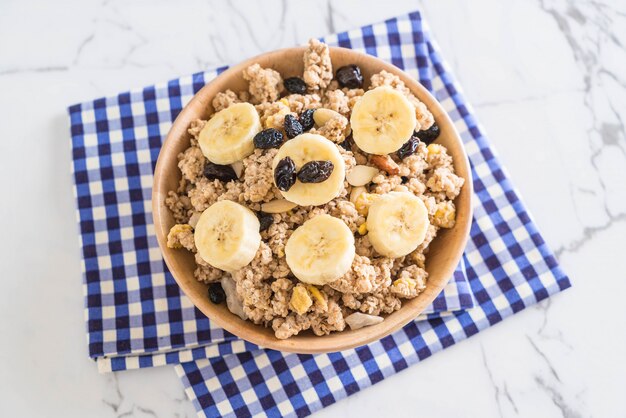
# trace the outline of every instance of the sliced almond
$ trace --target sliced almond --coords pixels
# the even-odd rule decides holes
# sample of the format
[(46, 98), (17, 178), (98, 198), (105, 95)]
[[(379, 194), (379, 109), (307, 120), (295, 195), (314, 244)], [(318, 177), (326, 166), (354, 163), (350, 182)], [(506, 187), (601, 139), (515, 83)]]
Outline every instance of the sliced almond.
[(227, 306), (230, 312), (240, 317), (242, 320), (246, 320), (248, 318), (243, 308), (243, 302), (239, 298), (236, 289), (236, 283), (230, 274), (224, 274), (221, 279), (221, 284), (225, 294), (226, 294), (226, 300)]
[(242, 161), (238, 161), (231, 164), (231, 165), (236, 175), (239, 179), (241, 179), (243, 172), (243, 163)]
[(356, 312), (346, 317), (345, 318), (345, 322), (350, 326), (351, 330), (354, 330), (369, 326), (374, 325), (381, 323), (384, 319), (383, 317), (366, 314), (360, 312)]
[(320, 127), (326, 124), (330, 120), (337, 117), (343, 116), (337, 112), (330, 109), (324, 108), (319, 108), (314, 111), (313, 116), (314, 121), (316, 126)]
[(191, 227), (195, 229), (197, 223), (200, 218), (201, 214), (200, 212), (194, 212), (191, 216), (188, 223)]
[(280, 199), (261, 204), (261, 211), (272, 214), (277, 213), (283, 213), (288, 211), (294, 208), (298, 205), (285, 199)]
[(377, 168), (364, 165), (357, 165), (350, 170), (350, 171), (346, 173), (346, 179), (350, 185), (355, 186), (363, 186), (371, 182), (372, 180), (379, 172)]
[(399, 165), (388, 156), (378, 155), (372, 155), (369, 161), (377, 167), (391, 175), (397, 175), (399, 172)]

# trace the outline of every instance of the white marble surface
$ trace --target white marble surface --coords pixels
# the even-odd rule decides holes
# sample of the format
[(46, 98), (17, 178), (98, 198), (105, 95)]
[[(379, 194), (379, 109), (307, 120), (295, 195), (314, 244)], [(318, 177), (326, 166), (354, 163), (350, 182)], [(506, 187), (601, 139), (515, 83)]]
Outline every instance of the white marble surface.
[(573, 288), (363, 392), (327, 408), (317, 416), (566, 416), (624, 416), (626, 379), (626, 87), (626, 3), (620, 0), (570, 1), (561, 0), (395, 1), (219, 1), (77, 0), (54, 2), (39, 0), (0, 0), (0, 188), (7, 191), (0, 206), (0, 261), (2, 272), (0, 283), (0, 417), (193, 417), (195, 413), (171, 367), (100, 375), (87, 355), (82, 309), (79, 257), (71, 184), (67, 105), (221, 64), (235, 62), (262, 51), (300, 43), (311, 37), (359, 26), (420, 7), (468, 96), (544, 235), (574, 283)]

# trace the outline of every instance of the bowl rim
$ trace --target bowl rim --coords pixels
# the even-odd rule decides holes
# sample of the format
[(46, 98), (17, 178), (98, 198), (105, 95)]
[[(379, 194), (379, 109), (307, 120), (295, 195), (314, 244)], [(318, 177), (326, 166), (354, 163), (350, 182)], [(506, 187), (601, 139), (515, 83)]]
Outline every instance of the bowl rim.
[[(244, 69), (258, 61), (262, 61), (293, 52), (305, 53), (306, 46), (299, 46), (270, 51), (254, 56), (228, 68), (203, 86), (181, 110), (172, 124), (161, 146), (153, 174), (152, 203), (153, 224), (161, 254), (169, 270), (186, 297), (212, 322), (240, 338), (264, 348), (303, 354), (315, 354), (341, 351), (364, 345), (390, 335), (417, 318), (423, 311), (437, 296), (449, 282), (462, 256), (469, 238), (473, 212), (473, 185), (472, 174), (466, 150), (454, 123), (443, 107), (423, 85), (398, 67), (377, 57), (347, 48), (329, 46), (331, 57), (336, 54), (351, 54), (363, 60), (374, 60), (380, 71), (385, 70), (399, 76), (412, 93), (422, 101), (436, 118), (438, 124), (451, 130), (452, 137), (458, 144), (462, 155), (455, 155), (455, 172), (463, 171), (465, 181), (461, 193), (467, 195), (467, 204), (463, 209), (466, 213), (464, 225), (454, 225), (460, 228), (460, 237), (451, 251), (443, 275), (449, 280), (443, 280), (435, 287), (431, 287), (430, 294), (420, 309), (409, 309), (405, 302), (400, 309), (385, 317), (385, 321), (377, 325), (352, 331), (335, 332), (330, 335), (335, 335), (349, 332), (353, 338), (332, 344), (328, 336), (314, 336), (316, 342), (312, 344), (306, 340), (299, 341), (296, 335), (283, 340), (257, 332), (251, 332), (238, 326), (239, 317), (229, 312), (229, 319), (216, 315), (211, 315), (203, 308), (198, 295), (191, 293), (184, 282), (177, 276), (173, 258), (166, 251), (167, 235), (161, 226), (162, 210), (170, 210), (159, 200), (159, 196), (167, 195), (168, 190), (162, 190), (159, 180), (164, 170), (163, 150), (186, 133), (189, 124), (181, 127), (182, 121), (195, 105), (209, 105), (202, 97), (202, 92), (208, 90), (219, 80), (241, 73)], [(254, 325), (254, 330), (265, 328), (250, 321), (244, 321)]]

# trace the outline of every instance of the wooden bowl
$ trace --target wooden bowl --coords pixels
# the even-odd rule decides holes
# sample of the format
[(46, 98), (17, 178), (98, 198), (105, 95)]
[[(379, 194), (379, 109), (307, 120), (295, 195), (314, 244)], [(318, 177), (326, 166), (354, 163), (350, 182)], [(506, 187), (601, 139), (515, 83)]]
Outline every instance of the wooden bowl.
[(207, 297), (207, 285), (199, 282), (193, 276), (195, 264), (193, 255), (188, 251), (168, 248), (166, 244), (168, 231), (176, 222), (164, 202), (168, 192), (177, 188), (181, 174), (177, 166), (177, 155), (190, 145), (190, 136), (186, 131), (192, 121), (199, 118), (206, 119), (213, 111), (211, 103), (214, 96), (219, 92), (230, 89), (236, 92), (247, 89), (248, 83), (242, 78), (242, 71), (254, 63), (277, 70), (283, 77), (302, 76), (304, 47), (296, 47), (269, 52), (250, 59), (230, 68), (201, 89), (185, 107), (174, 122), (162, 147), (155, 169), (152, 199), (154, 223), (159, 244), (168, 267), (178, 284), (198, 309), (216, 324), (243, 339), (263, 347), (283, 351), (301, 353), (318, 353), (339, 351), (363, 345), (388, 335), (415, 319), (435, 298), (450, 280), (464, 250), (469, 232), (472, 216), (471, 198), (472, 192), (472, 182), (469, 164), (460, 138), (453, 124), (441, 106), (423, 86), (396, 67), (377, 58), (343, 48), (329, 48), (334, 69), (349, 64), (357, 64), (360, 68), (368, 86), (371, 75), (384, 70), (399, 76), (407, 86), (431, 111), (440, 127), (441, 134), (437, 142), (445, 146), (452, 156), (457, 175), (465, 179), (465, 184), (455, 203), (457, 211), (455, 228), (442, 229), (431, 244), (426, 261), (426, 267), (429, 277), (426, 290), (416, 298), (404, 301), (401, 309), (387, 316), (382, 323), (354, 331), (348, 330), (319, 337), (308, 331), (284, 340), (277, 339), (272, 329), (243, 320), (228, 311), (225, 303), (218, 305), (212, 304)]

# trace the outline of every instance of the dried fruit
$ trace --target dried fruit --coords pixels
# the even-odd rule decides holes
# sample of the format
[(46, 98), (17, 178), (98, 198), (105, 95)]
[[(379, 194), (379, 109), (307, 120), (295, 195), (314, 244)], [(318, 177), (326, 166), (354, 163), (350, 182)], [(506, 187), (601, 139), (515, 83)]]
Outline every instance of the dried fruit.
[(417, 149), (419, 143), (419, 139), (417, 137), (413, 136), (404, 144), (402, 146), (397, 152), (397, 156), (401, 159), (402, 159), (415, 153)]
[(321, 308), (325, 311), (329, 308), (328, 307), (327, 301), (324, 295), (325, 294), (322, 294), (318, 288), (312, 285), (307, 285), (306, 287), (307, 289), (310, 293), (313, 299), (318, 303)]
[(351, 132), (345, 139), (345, 140), (338, 145), (348, 151), (350, 151), (352, 150), (352, 146), (354, 143), (354, 142), (352, 134)]
[(302, 166), (300, 170), (297, 174), (297, 178), (303, 183), (320, 183), (324, 181), (329, 178), (333, 171), (334, 167), (333, 163), (330, 161), (309, 161)]
[(290, 114), (287, 114), (284, 119), (284, 129), (286, 133), (288, 138), (291, 139), (303, 133), (303, 127), (296, 117)]
[(348, 65), (339, 68), (336, 73), (336, 78), (339, 83), (341, 87), (354, 88), (361, 88), (363, 84), (363, 78), (361, 74), (360, 68), (356, 65)]
[(269, 128), (261, 131), (255, 135), (254, 140), (254, 144), (256, 148), (264, 149), (277, 148), (282, 144), (283, 140), (283, 134), (278, 130), (273, 128)]
[(178, 249), (183, 247), (178, 237), (179, 234), (190, 232), (194, 229), (190, 224), (175, 224), (170, 230), (168, 234), (167, 240), (167, 244), (168, 248)]
[(315, 109), (306, 109), (301, 113), (299, 117), (299, 121), (302, 126), (303, 131), (307, 131), (311, 129), (314, 125), (314, 115)]
[(371, 193), (365, 192), (361, 192), (355, 199), (354, 203), (357, 211), (360, 215), (364, 216), (368, 216), (369, 209), (373, 202), (377, 200), (382, 195)]
[(225, 182), (238, 179), (237, 175), (233, 169), (230, 165), (221, 165), (215, 164), (211, 162), (207, 162), (203, 170), (203, 174), (207, 179), (212, 180), (216, 179)]
[(397, 175), (399, 172), (399, 166), (392, 159), (387, 156), (375, 155), (370, 156), (370, 162), (380, 169), (386, 172), (391, 175)]
[(441, 154), (443, 150), (442, 151), (442, 147), (438, 144), (431, 144), (426, 147), (428, 154), (433, 155)]
[(262, 211), (260, 211), (256, 213), (257, 217), (259, 220), (260, 226), (259, 231), (261, 232), (266, 230), (273, 224), (274, 220), (273, 215)]
[(220, 283), (219, 282), (217, 283), (213, 283), (209, 285), (208, 291), (208, 295), (211, 302), (215, 304), (219, 304), (226, 300), (226, 295)]
[(311, 298), (308, 293), (307, 289), (302, 285), (297, 285), (293, 290), (290, 300), (289, 304), (291, 309), (295, 312), (301, 315), (307, 312), (311, 306), (313, 302)]
[(297, 77), (291, 77), (284, 80), (283, 83), (284, 86), (287, 91), (294, 94), (305, 94), (307, 89), (306, 83), (301, 78)]
[(430, 127), (430, 128), (416, 132), (415, 135), (423, 142), (427, 145), (431, 144), (433, 142), (437, 139), (440, 134), (440, 129), (436, 122)]
[(274, 171), (274, 177), (276, 185), (281, 191), (287, 191), (295, 184), (296, 178), (296, 167), (294, 162), (290, 157), (286, 157), (279, 161)]

